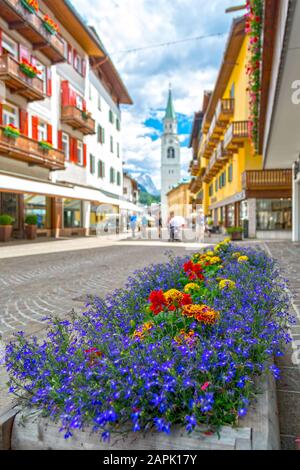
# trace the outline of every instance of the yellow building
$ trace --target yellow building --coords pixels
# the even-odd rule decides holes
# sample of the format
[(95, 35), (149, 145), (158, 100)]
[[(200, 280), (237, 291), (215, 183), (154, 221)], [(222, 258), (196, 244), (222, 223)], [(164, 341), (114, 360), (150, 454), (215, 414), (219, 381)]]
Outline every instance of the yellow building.
[[(250, 137), (249, 106), (247, 65), (249, 58), (248, 53), (250, 37), (245, 33), (245, 17), (233, 21), (232, 27), (223, 60), (214, 90), (211, 94), (206, 93), (204, 99), (204, 115), (198, 147), (198, 165), (196, 173), (196, 179), (192, 182), (191, 190), (202, 191), (204, 215), (212, 217), (215, 226), (223, 224), (227, 227), (244, 225), (246, 234), (252, 237), (290, 237), (292, 220), (291, 187), (291, 171), (276, 169), (270, 170), (262, 170), (263, 166), (262, 156), (255, 153)], [(195, 165), (195, 160), (193, 160), (193, 169)]]
[(167, 193), (169, 217), (172, 213), (176, 216), (181, 216), (187, 219), (191, 216), (193, 211), (193, 207), (191, 203), (191, 193), (189, 187), (191, 182), (183, 180), (175, 187)]

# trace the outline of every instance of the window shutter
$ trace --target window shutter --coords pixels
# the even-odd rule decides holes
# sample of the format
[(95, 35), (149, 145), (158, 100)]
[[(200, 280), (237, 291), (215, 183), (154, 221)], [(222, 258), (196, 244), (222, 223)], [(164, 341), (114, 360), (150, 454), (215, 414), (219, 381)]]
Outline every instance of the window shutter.
[(69, 82), (67, 81), (63, 81), (61, 85), (62, 95), (62, 106), (68, 106), (70, 103), (70, 95)]
[(58, 132), (58, 148), (59, 150), (63, 150), (62, 132), (60, 129)]
[(105, 142), (105, 130), (106, 129), (102, 128), (102, 144), (106, 143)]
[(46, 93), (48, 97), (51, 97), (52, 95), (52, 74), (51, 69), (52, 68), (48, 67), (46, 69)]
[(73, 139), (74, 138), (70, 137), (69, 144), (69, 153), (70, 151), (69, 159), (71, 163), (73, 160)]
[(1, 102), (0, 104), (0, 125), (4, 124), (3, 123), (3, 107)]
[(48, 143), (49, 141), (52, 145), (53, 141), (53, 137), (52, 126), (51, 124), (47, 124), (47, 137)]
[(102, 166), (102, 178), (106, 177), (105, 176), (105, 164), (102, 160), (101, 164)]
[(83, 111), (85, 111), (86, 113), (87, 107), (86, 102), (87, 101), (83, 100), (82, 105)]
[(0, 54), (1, 56), (3, 51), (2, 44), (2, 31), (0, 28)]
[(77, 70), (76, 66), (77, 52), (74, 48), (73, 53), (73, 66), (75, 70)]
[(72, 64), (72, 47), (69, 43), (68, 45), (68, 63), (71, 64)]
[(72, 161), (75, 163), (79, 162), (78, 161), (78, 152), (77, 143), (77, 139), (73, 138), (72, 141), (73, 139), (73, 150)]
[(28, 136), (28, 114), (26, 110), (20, 109), (19, 114), (20, 127), (20, 131), (23, 135)]
[(77, 102), (76, 104), (76, 92), (74, 90), (70, 89), (69, 92), (69, 104), (72, 106), (76, 106)]
[(85, 144), (83, 144), (83, 166), (86, 167), (87, 165), (87, 145)]
[(38, 125), (39, 121), (37, 116), (33, 116), (32, 119), (32, 139), (37, 140), (38, 140)]

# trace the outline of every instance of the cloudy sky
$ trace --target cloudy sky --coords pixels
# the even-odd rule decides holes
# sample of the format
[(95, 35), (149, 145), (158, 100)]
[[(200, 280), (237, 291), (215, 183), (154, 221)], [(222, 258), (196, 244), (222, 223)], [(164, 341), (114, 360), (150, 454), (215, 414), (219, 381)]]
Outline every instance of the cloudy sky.
[[(172, 83), (175, 108), (178, 115), (182, 152), (183, 176), (187, 176), (187, 167), (192, 155), (188, 147), (189, 133), (192, 125), (193, 113), (201, 108), (203, 91), (213, 87), (221, 60), (233, 15), (225, 14), (225, 7), (243, 4), (243, 0), (88, 0), (72, 0), (82, 16), (97, 29), (104, 44), (120, 73), (134, 101), (134, 107), (123, 107), (123, 146), (125, 166), (128, 170), (150, 174), (156, 185), (160, 188), (160, 164), (161, 150), (160, 146), (161, 122), (166, 107), (169, 83)], [(187, 38), (211, 35), (222, 34), (219, 36), (162, 47), (157, 47), (135, 52), (125, 52), (134, 49)]]

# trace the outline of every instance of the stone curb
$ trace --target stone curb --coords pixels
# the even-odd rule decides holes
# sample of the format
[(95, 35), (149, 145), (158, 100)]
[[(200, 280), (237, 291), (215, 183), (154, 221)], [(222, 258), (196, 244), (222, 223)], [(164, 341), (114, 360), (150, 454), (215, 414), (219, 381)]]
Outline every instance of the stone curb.
[(92, 434), (88, 431), (79, 431), (70, 439), (66, 441), (63, 434), (59, 432), (59, 425), (50, 422), (46, 419), (20, 412), (18, 408), (8, 410), (0, 415), (0, 449), (7, 450), (109, 450), (233, 450), (280, 450), (280, 440), (275, 382), (270, 373), (263, 378), (260, 386), (261, 392), (251, 407), (247, 417), (240, 421), (240, 426), (236, 428), (222, 427), (219, 438), (217, 435), (207, 436), (200, 432), (189, 436), (181, 429), (175, 429), (170, 436), (154, 432), (148, 433), (145, 437), (131, 432), (125, 437), (113, 435), (109, 444), (100, 442), (99, 435)]

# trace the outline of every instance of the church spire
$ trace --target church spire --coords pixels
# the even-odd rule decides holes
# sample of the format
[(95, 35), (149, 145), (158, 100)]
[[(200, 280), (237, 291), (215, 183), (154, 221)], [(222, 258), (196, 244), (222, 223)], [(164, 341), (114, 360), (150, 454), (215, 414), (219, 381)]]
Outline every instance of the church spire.
[(176, 120), (176, 114), (175, 109), (173, 104), (172, 91), (171, 85), (170, 83), (169, 90), (168, 102), (167, 106), (165, 118), (166, 119)]

